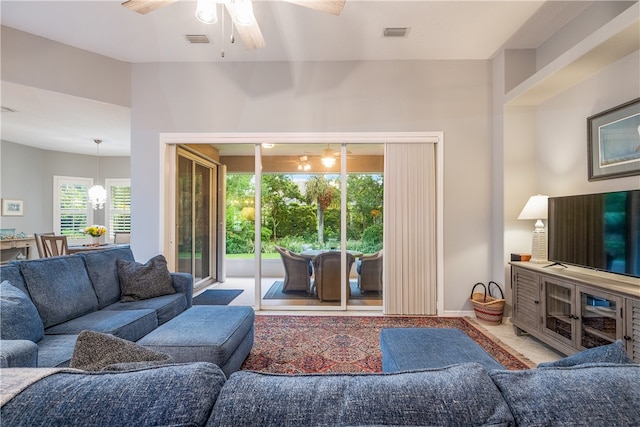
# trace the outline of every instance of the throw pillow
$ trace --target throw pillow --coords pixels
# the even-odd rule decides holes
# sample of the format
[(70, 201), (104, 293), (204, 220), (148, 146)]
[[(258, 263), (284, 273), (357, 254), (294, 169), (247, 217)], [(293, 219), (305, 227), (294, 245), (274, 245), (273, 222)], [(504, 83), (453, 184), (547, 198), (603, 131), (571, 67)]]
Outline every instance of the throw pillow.
[(70, 362), (69, 367), (89, 371), (112, 370), (122, 370), (136, 367), (140, 367), (140, 362), (144, 362), (144, 365), (158, 365), (172, 362), (172, 357), (167, 354), (149, 349), (129, 341), (107, 334), (91, 331), (82, 331), (78, 336)]
[(629, 364), (633, 362), (627, 354), (623, 340), (618, 340), (611, 344), (592, 348), (591, 348), (553, 362), (544, 362), (539, 364), (537, 368), (556, 367), (567, 367), (591, 363), (602, 363)]
[(508, 405), (516, 421), (514, 425), (527, 426), (587, 426), (591, 427), (640, 426), (640, 365), (628, 364), (619, 365), (606, 363), (601, 365), (593, 364), (586, 364), (578, 366), (514, 371), (504, 371), (494, 370), (489, 373)]
[(116, 260), (121, 293), (121, 302), (129, 302), (147, 299), (160, 296), (172, 294), (176, 292), (172, 285), (172, 281), (170, 273), (167, 266), (167, 260), (161, 255), (152, 258), (144, 265), (136, 262), (120, 259)]
[(5, 280), (0, 283), (0, 338), (4, 340), (29, 340), (35, 343), (41, 340), (44, 335), (44, 328), (43, 323), (35, 306), (28, 296), (19, 289), (13, 286), (10, 282)]

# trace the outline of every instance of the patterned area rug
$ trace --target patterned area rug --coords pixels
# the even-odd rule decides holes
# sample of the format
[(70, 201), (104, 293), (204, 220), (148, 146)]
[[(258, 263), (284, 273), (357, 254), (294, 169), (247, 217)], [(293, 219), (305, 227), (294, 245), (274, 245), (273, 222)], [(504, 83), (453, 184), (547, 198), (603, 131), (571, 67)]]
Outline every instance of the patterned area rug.
[(258, 315), (255, 319), (255, 342), (250, 354), (241, 369), (278, 373), (378, 372), (382, 372), (382, 365), (379, 341), (379, 335), (382, 328), (406, 327), (435, 328), (458, 328), (468, 335), (506, 368), (512, 370), (527, 369), (534, 366), (531, 362), (494, 340), (473, 325), (474, 320), (458, 317), (396, 317), (336, 316), (294, 316)]

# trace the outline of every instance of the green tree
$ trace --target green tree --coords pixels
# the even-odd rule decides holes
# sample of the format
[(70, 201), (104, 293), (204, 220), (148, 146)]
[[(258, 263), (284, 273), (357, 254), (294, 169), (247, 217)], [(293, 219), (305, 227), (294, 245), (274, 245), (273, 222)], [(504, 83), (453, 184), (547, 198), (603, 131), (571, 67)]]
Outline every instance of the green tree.
[(302, 194), (299, 188), (293, 181), (290, 175), (274, 174), (264, 174), (262, 177), (262, 197), (263, 225), (270, 225), (272, 230), (272, 239), (278, 239), (278, 226), (282, 221), (284, 216), (288, 213), (287, 209), (287, 205), (304, 200)]
[(324, 211), (330, 206), (334, 196), (334, 189), (326, 178), (322, 175), (316, 175), (308, 180), (306, 184), (306, 195), (309, 202), (317, 204), (316, 205), (318, 220), (318, 242), (324, 242)]
[(350, 228), (357, 229), (359, 235), (367, 228), (376, 224), (382, 224), (383, 202), (383, 180), (381, 175), (374, 175), (350, 174), (347, 178), (347, 201), (349, 208), (349, 218)]

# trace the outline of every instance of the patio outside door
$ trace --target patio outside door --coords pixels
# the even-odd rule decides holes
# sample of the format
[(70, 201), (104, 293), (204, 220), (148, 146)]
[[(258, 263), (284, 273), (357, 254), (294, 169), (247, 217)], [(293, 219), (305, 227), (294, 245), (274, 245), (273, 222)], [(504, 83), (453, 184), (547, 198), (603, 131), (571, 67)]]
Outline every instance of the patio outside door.
[(191, 273), (194, 278), (194, 286), (206, 284), (215, 280), (216, 262), (214, 258), (216, 237), (216, 223), (217, 165), (193, 153), (179, 148), (178, 151), (176, 188), (177, 192), (176, 217), (176, 261), (177, 271)]

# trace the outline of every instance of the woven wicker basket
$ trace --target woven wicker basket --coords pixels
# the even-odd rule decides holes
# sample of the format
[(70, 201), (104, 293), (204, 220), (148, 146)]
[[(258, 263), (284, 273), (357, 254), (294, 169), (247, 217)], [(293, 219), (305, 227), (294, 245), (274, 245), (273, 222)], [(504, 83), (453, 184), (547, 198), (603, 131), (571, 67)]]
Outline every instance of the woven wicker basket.
[[(497, 283), (493, 282), (489, 282), (489, 295), (487, 295), (487, 287), (481, 282), (475, 284), (472, 290), (470, 300), (473, 305), (477, 320), (482, 323), (489, 325), (501, 325), (504, 311), (505, 301), (503, 291)], [(492, 283), (500, 292), (502, 298), (497, 298), (491, 295), (491, 287)], [(485, 292), (475, 292), (476, 287), (481, 286)]]

